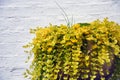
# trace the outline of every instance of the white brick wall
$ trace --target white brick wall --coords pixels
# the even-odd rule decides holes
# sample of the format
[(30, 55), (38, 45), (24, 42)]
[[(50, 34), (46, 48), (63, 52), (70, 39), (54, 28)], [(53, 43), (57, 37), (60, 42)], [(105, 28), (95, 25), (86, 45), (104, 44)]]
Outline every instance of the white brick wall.
[[(32, 37), (29, 33), (29, 28), (33, 28), (40, 25), (43, 26), (45, 26), (49, 24), (49, 23), (58, 24), (65, 23), (64, 19), (61, 13), (61, 11), (58, 7), (55, 2), (55, 0), (0, 0), (0, 80), (25, 80), (23, 77), (22, 73), (23, 73), (26, 67), (28, 67), (28, 64), (25, 64), (24, 61), (26, 60), (27, 56), (28, 55), (24, 53), (24, 48), (23, 50), (22, 45), (30, 41), (33, 36)], [(102, 18), (107, 17), (111, 20), (113, 20), (119, 23), (120, 23), (120, 0), (58, 0), (57, 2), (63, 7), (68, 15), (68, 17), (71, 17), (73, 15), (75, 22), (90, 22), (96, 19), (104, 19)]]

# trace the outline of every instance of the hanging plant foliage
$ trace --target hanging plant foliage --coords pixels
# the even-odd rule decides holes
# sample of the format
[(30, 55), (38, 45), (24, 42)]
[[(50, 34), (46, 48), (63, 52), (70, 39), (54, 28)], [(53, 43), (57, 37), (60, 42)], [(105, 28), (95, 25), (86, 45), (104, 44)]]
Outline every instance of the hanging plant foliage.
[(30, 48), (30, 50), (25, 52), (32, 54), (35, 57), (32, 57), (32, 63), (29, 69), (27, 69), (24, 75), (32, 80), (88, 80), (86, 79), (90, 80), (99, 79), (104, 80), (114, 71), (113, 69), (114, 65), (115, 57), (116, 57), (120, 58), (120, 25), (112, 21), (108, 21), (106, 17), (103, 21), (97, 20), (90, 23), (81, 23), (75, 24), (69, 27), (65, 25), (62, 24), (58, 26), (56, 25), (50, 25), (46, 27), (38, 27), (35, 29), (31, 29), (30, 33), (35, 34), (35, 35), (34, 39), (28, 44), (23, 47), (26, 48)]

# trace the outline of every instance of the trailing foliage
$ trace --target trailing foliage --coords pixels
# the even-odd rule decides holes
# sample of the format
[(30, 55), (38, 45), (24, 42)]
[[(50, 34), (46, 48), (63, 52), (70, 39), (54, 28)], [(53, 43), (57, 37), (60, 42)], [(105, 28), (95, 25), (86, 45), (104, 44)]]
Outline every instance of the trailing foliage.
[(115, 64), (114, 68), (115, 68), (113, 73), (110, 79), (111, 80), (119, 80), (120, 78), (120, 58), (116, 57), (115, 59), (115, 63), (113, 64)]
[(63, 24), (59, 26), (55, 25), (50, 25), (44, 28), (38, 27), (35, 29), (31, 29), (31, 33), (35, 34), (33, 41), (23, 47), (25, 48), (29, 48), (32, 50), (26, 52), (34, 55), (30, 69), (27, 69), (25, 75), (26, 77), (30, 77), (31, 80), (69, 80), (67, 79), (72, 80), (82, 79), (82, 80), (86, 79), (93, 80), (96, 78), (101, 78), (101, 80), (105, 80), (106, 76), (110, 74), (110, 69), (111, 69), (115, 59), (114, 57), (116, 56), (120, 58), (120, 25), (114, 22), (110, 21), (108, 21), (106, 17), (103, 21), (97, 20), (92, 22), (88, 24), (88, 23), (82, 24), (84, 23), (76, 24), (75, 24), (70, 27), (63, 25)]

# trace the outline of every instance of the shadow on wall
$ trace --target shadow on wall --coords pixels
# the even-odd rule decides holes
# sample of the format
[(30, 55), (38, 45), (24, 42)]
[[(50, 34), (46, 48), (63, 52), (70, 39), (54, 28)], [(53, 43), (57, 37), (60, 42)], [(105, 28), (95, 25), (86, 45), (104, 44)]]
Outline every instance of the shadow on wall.
[(115, 4), (120, 5), (120, 0), (98, 0), (104, 2), (109, 2), (109, 1), (113, 3), (111, 4)]
[(120, 9), (120, 0), (111, 0), (113, 4), (119, 6)]
[(0, 80), (3, 80), (2, 76), (0, 76)]
[(120, 0), (102, 0), (100, 1), (106, 2), (110, 1), (114, 4), (119, 4), (120, 6)]
[(10, 3), (12, 1), (8, 0), (0, 0), (0, 7), (2, 5), (6, 5)]
[(114, 2), (112, 3), (120, 3), (120, 0), (110, 0)]

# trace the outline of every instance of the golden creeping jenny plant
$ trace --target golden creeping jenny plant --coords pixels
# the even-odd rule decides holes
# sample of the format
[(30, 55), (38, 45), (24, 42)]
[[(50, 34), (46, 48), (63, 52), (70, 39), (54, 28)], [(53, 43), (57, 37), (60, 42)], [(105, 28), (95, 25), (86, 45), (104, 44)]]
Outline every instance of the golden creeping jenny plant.
[(103, 21), (98, 20), (94, 21), (89, 24), (85, 24), (79, 23), (81, 24), (75, 24), (70, 27), (63, 25), (58, 26), (56, 25), (52, 25), (43, 28), (39, 27), (36, 28), (31, 30), (31, 33), (35, 34), (35, 36), (31, 43), (28, 44), (23, 47), (28, 48), (30, 48), (30, 54), (34, 54), (34, 55), (30, 69), (27, 69), (25, 75), (26, 77), (30, 77), (31, 80), (82, 80), (87, 80), (85, 79), (93, 80), (97, 78), (101, 78), (101, 80), (105, 80), (105, 76), (110, 74), (110, 69), (111, 69), (114, 62), (115, 56), (119, 57), (120, 59), (120, 25), (114, 22), (106, 20), (105, 18)]

